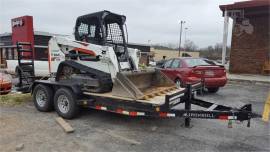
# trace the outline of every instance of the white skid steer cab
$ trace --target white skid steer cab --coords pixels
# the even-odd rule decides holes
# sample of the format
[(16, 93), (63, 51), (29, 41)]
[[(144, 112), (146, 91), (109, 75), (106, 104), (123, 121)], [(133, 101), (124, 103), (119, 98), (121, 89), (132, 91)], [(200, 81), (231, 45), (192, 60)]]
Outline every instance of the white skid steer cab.
[(99, 93), (110, 92), (116, 96), (138, 99), (145, 98), (146, 93), (148, 93), (154, 90), (175, 89), (175, 84), (162, 73), (155, 69), (140, 70), (138, 66), (139, 64), (140, 51), (136, 49), (127, 48), (127, 34), (125, 22), (126, 18), (125, 16), (112, 13), (108, 11), (103, 11), (81, 16), (77, 18), (75, 29), (75, 40), (64, 37), (53, 37), (49, 42), (49, 67), (50, 73), (55, 73), (55, 81), (59, 81), (68, 83), (73, 82), (79, 83), (83, 91)]

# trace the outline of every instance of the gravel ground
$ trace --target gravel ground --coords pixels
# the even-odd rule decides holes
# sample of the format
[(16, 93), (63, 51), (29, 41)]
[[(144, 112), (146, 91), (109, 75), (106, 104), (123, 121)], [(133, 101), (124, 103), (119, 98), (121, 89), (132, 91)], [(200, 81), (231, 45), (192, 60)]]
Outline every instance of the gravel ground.
[[(27, 102), (23, 104), (11, 107), (4, 106), (0, 107), (0, 151), (15, 151), (17, 145), (24, 144), (22, 151), (33, 152), (62, 152), (107, 151), (188, 151), (224, 151), (226, 152), (241, 151), (245, 152), (250, 151), (263, 152), (270, 151), (270, 124), (263, 122), (258, 118), (252, 120), (250, 129), (246, 127), (246, 122), (242, 123), (234, 123), (232, 129), (227, 128), (227, 121), (213, 120), (192, 119), (192, 128), (183, 128), (183, 118), (162, 119), (152, 118), (134, 118), (106, 112), (86, 109), (83, 110), (80, 117), (74, 120), (67, 121), (74, 127), (75, 132), (70, 134), (65, 134), (55, 120), (58, 115), (54, 112), (45, 113), (39, 112), (35, 109), (32, 102)], [(219, 101), (219, 103), (235, 106), (240, 106), (246, 103), (252, 103), (254, 111), (261, 114), (269, 88), (267, 86), (243, 85), (233, 84), (221, 89), (217, 94), (207, 94), (200, 98), (211, 101)]]

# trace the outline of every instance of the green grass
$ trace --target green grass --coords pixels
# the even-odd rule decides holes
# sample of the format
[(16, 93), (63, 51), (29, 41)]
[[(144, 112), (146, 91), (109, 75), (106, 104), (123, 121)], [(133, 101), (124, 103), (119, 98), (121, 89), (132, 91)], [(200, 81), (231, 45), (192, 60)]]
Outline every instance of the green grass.
[(10, 106), (22, 104), (22, 103), (32, 101), (32, 98), (30, 93), (25, 94), (13, 93), (9, 93), (11, 94), (4, 95), (0, 95), (0, 105), (6, 105)]

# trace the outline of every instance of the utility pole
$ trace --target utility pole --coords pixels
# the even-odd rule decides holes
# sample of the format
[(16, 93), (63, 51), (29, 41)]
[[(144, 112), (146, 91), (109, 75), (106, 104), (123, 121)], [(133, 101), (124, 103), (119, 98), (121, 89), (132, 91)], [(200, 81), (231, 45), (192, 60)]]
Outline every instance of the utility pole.
[(179, 45), (179, 50), (178, 57), (180, 57), (181, 45), (182, 29), (182, 27), (185, 22), (186, 21), (182, 21), (181, 19), (180, 24), (180, 32)]
[[(184, 47), (186, 44), (186, 36), (188, 28), (186, 26), (185, 30), (185, 34), (184, 37), (185, 35), (184, 40)], [(186, 51), (186, 48), (184, 48), (184, 51)]]

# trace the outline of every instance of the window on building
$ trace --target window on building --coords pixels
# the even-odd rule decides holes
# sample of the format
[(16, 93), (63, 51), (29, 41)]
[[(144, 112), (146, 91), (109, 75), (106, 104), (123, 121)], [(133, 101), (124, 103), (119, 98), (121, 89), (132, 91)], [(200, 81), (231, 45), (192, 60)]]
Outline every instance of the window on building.
[(2, 53), (3, 55), (2, 51), (3, 53), (2, 48), (0, 48), (0, 64), (4, 64), (2, 63), (3, 61), (2, 62), (3, 58), (3, 56)]
[(9, 55), (8, 53), (8, 59), (10, 60), (14, 60), (14, 49), (13, 48), (9, 48), (8, 51)]
[(10, 58), (11, 57), (10, 59), (12, 60), (16, 59), (14, 57), (15, 52), (14, 54), (14, 48), (10, 48), (10, 53), (11, 51), (10, 55), (11, 54)]
[(48, 49), (46, 48), (35, 48), (34, 52), (35, 50), (35, 58), (36, 60), (47, 61), (48, 59)]
[(4, 47), (2, 50), (2, 58), (5, 59), (6, 59), (6, 49)]
[(11, 60), (12, 58), (12, 53), (10, 48), (6, 49), (6, 58), (7, 60)]
[(18, 58), (18, 53), (16, 48), (14, 48), (14, 59), (17, 60)]

